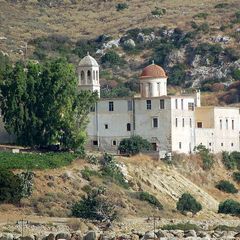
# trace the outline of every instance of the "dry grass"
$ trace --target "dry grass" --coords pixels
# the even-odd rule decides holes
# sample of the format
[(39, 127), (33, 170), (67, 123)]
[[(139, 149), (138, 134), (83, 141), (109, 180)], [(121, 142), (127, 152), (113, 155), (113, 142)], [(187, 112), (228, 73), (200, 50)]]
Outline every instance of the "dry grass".
[[(129, 8), (122, 11), (117, 12), (115, 6), (119, 1), (114, 0), (112, 1), (80, 1), (76, 4), (70, 4), (67, 0), (64, 5), (57, 7), (41, 7), (33, 0), (20, 4), (14, 4), (9, 1), (0, 0), (0, 31), (2, 35), (8, 38), (8, 40), (0, 42), (0, 48), (10, 53), (10, 49), (14, 51), (10, 54), (14, 54), (22, 45), (21, 41), (29, 42), (29, 40), (37, 37), (55, 33), (66, 35), (75, 41), (80, 38), (89, 38), (103, 34), (110, 34), (116, 37), (131, 28), (142, 27), (159, 27), (165, 25), (169, 27), (178, 27), (186, 29), (191, 29), (189, 22), (193, 20), (193, 16), (201, 12), (205, 12), (209, 14), (207, 20), (212, 28), (218, 28), (223, 24), (227, 24), (229, 20), (240, 4), (238, 0), (228, 0), (229, 8), (225, 9), (217, 9), (213, 6), (223, 1), (217, 0), (184, 0), (180, 1), (176, 0), (167, 1), (167, 0), (158, 1), (152, 0), (148, 1), (140, 0), (136, 0), (128, 1)], [(150, 12), (157, 6), (167, 10), (166, 16), (159, 18), (154, 18)], [(205, 20), (199, 19), (194, 20), (198, 22), (202, 22)]]

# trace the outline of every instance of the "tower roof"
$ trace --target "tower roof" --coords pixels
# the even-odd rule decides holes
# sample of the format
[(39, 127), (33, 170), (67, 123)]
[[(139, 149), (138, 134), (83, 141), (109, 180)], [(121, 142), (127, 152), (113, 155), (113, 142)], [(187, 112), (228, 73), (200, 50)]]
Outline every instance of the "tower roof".
[(152, 64), (144, 68), (140, 76), (141, 79), (148, 78), (165, 78), (167, 77), (165, 72), (163, 68), (153, 63)]
[(88, 52), (87, 56), (86, 56), (82, 59), (81, 60), (79, 63), (79, 66), (84, 67), (99, 67), (98, 63), (97, 62), (93, 57), (89, 55), (89, 54)]

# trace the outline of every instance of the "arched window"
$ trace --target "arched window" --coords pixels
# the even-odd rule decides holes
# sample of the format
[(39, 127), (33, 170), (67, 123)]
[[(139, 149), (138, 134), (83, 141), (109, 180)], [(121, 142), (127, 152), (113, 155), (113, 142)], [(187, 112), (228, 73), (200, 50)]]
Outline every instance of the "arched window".
[(97, 79), (96, 78), (96, 71), (93, 71), (93, 80)]
[(84, 83), (85, 81), (85, 75), (84, 71), (81, 71), (81, 83)]
[(91, 83), (91, 72), (92, 71), (88, 70), (87, 75), (88, 82)]
[(96, 77), (97, 83), (99, 80), (99, 78), (98, 71), (96, 71)]
[(152, 88), (151, 83), (148, 83), (148, 96), (151, 96), (152, 94)]

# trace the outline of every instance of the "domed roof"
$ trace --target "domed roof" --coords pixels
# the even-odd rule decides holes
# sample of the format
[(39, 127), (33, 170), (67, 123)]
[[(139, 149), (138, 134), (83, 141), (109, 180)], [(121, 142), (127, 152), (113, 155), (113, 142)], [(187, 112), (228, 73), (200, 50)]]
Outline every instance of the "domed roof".
[(87, 56), (86, 56), (79, 62), (79, 66), (84, 67), (93, 67), (93, 66), (97, 67), (99, 66), (97, 62), (93, 57), (89, 55), (89, 54), (88, 52)]
[(140, 76), (141, 79), (148, 78), (165, 78), (167, 77), (165, 72), (163, 68), (153, 63), (152, 64), (144, 68)]

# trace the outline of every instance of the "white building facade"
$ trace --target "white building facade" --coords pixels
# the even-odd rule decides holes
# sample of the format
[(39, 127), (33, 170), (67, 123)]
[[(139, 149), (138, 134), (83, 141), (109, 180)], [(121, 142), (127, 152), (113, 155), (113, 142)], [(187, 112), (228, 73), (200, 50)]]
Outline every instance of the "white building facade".
[[(215, 153), (223, 151), (240, 151), (240, 146), (239, 142), (240, 120), (239, 109), (227, 107), (201, 107), (200, 91), (192, 95), (172, 96), (167, 96), (167, 77), (165, 71), (159, 66), (154, 63), (143, 69), (139, 79), (140, 89), (140, 96), (120, 98), (104, 99), (100, 98), (94, 110), (89, 115), (90, 120), (87, 129), (89, 139), (88, 148), (104, 151), (116, 151), (121, 140), (138, 134), (152, 143), (155, 150), (159, 151), (163, 154), (171, 152), (188, 153), (193, 152), (194, 148), (200, 144), (204, 145)], [(92, 72), (97, 71), (99, 75), (99, 67), (91, 56), (86, 56), (79, 64), (78, 73), (81, 74), (84, 70)], [(92, 81), (92, 86), (89, 82), (81, 81), (81, 76), (79, 76), (80, 81), (79, 88), (85, 90), (99, 91), (100, 97), (100, 90), (99, 77), (97, 82)], [(89, 62), (87, 69), (80, 63), (83, 62)]]
[[(200, 144), (205, 145), (211, 152), (216, 153), (223, 151), (240, 151), (240, 143), (239, 139), (240, 127), (240, 113), (238, 108), (228, 107), (201, 106), (201, 99), (199, 90), (195, 94), (189, 95), (174, 96), (167, 94), (167, 76), (164, 70), (159, 66), (154, 63), (144, 68), (139, 78), (140, 92), (140, 96), (107, 99), (101, 97), (89, 114), (89, 123), (87, 127), (88, 139), (87, 148), (104, 151), (117, 152), (119, 143), (122, 139), (137, 135), (141, 136), (152, 143), (154, 150), (158, 151), (162, 157), (167, 153), (178, 152), (187, 154), (193, 152), (194, 148)], [(77, 70), (78, 76), (78, 90), (84, 90), (97, 91), (100, 98), (99, 66), (95, 59), (88, 54), (80, 62)], [(8, 134), (1, 119), (0, 120), (0, 143), (10, 143), (14, 138)]]

